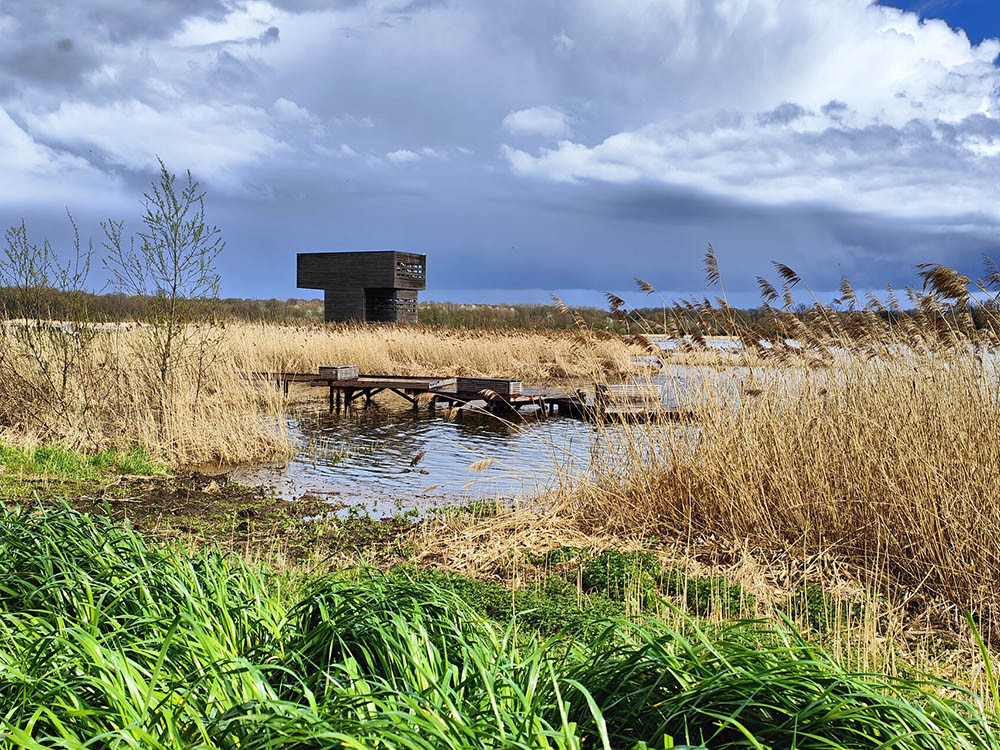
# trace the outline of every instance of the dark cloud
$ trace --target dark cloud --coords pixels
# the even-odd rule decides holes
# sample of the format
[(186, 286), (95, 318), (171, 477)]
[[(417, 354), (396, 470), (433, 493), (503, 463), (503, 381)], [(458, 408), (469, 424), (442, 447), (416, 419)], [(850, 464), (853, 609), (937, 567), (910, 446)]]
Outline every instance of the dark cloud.
[(71, 3), (41, 3), (0, 0), (0, 25), (5, 31), (0, 49), (0, 78), (19, 88), (35, 85), (45, 87), (56, 86), (76, 90), (89, 74), (103, 62), (101, 47), (127, 44), (139, 41), (163, 39), (173, 34), (188, 20), (195, 17), (222, 20), (228, 10), (228, 4), (220, 0), (145, 0), (140, 3), (122, 3), (111, 0), (75, 0)]
[(836, 100), (832, 100), (822, 106), (821, 110), (824, 115), (831, 117), (844, 114), (848, 109), (847, 103)]
[(66, 37), (50, 36), (46, 39), (36, 39), (29, 42), (15, 41), (0, 47), (0, 78), (6, 79), (13, 88), (28, 85), (51, 86), (70, 86), (80, 82), (85, 74), (100, 63), (100, 57), (93, 50)]
[[(442, 291), (475, 287), (623, 289), (638, 275), (669, 291), (701, 289), (700, 258), (708, 241), (717, 248), (730, 291), (753, 298), (754, 278), (778, 259), (798, 269), (815, 288), (834, 288), (843, 273), (861, 286), (912, 281), (912, 264), (930, 259), (969, 265), (985, 251), (997, 254), (999, 157), (998, 73), (981, 49), (852, 0), (802, 0), (763, 14), (764, 0), (723, 7), (720, 0), (617, 4), (530, 0), (447, 2), (440, 0), (242, 0), (28, 3), (0, 0), (0, 155), (9, 175), (0, 189), (0, 224), (22, 215), (58, 233), (67, 204), (84, 224), (112, 214), (135, 220), (137, 197), (152, 177), (158, 154), (177, 172), (189, 167), (204, 181), (211, 218), (225, 230), (224, 294), (293, 295), (295, 250), (401, 248), (429, 253), (431, 286)], [(525, 112), (559, 114), (566, 127), (504, 127)]]
[(774, 109), (758, 116), (758, 122), (763, 125), (786, 125), (791, 123), (807, 114), (807, 110), (799, 105), (785, 102)]
[(216, 56), (215, 65), (210, 78), (214, 85), (226, 88), (233, 89), (251, 85), (256, 77), (256, 73), (249, 64), (239, 59), (225, 49), (220, 49)]

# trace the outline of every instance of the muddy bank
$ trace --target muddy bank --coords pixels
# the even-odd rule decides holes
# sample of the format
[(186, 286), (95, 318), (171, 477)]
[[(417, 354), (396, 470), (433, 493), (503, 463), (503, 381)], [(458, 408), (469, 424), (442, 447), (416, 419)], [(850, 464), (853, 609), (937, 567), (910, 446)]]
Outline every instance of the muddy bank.
[(0, 485), (0, 499), (6, 506), (65, 503), (80, 511), (113, 517), (159, 539), (197, 546), (212, 544), (247, 556), (294, 562), (360, 558), (376, 563), (407, 558), (410, 552), (406, 537), (416, 525), (412, 515), (402, 514), (373, 517), (361, 509), (308, 493), (291, 500), (280, 498), (264, 489), (247, 487), (231, 480), (229, 475), (188, 472), (170, 476), (142, 477), (123, 476), (89, 481), (42, 478), (7, 477)]

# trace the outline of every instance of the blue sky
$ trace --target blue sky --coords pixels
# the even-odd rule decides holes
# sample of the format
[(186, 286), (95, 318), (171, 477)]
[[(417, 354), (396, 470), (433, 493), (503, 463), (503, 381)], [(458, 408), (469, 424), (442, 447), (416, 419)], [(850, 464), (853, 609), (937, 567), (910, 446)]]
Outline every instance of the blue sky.
[(843, 273), (861, 288), (912, 283), (917, 262), (945, 262), (976, 275), (984, 253), (1000, 258), (1000, 47), (995, 0), (910, 3), (920, 13), (861, 0), (437, 0), (83, 0), (40, 3), (0, 0), (0, 226), (26, 221), (31, 235), (66, 246), (65, 208), (72, 210), (83, 232), (99, 238), (99, 220), (116, 216), (137, 230), (140, 195), (155, 175), (157, 154), (176, 172), (191, 168), (208, 193), (208, 213), (229, 242), (221, 261), (224, 295), (265, 297), (315, 296), (294, 286), (295, 251), (400, 249), (428, 253), (428, 297), (464, 301), (545, 301), (553, 290), (571, 302), (600, 302), (602, 291), (627, 292), (637, 276), (671, 296), (702, 292), (701, 258), (708, 243), (714, 244), (732, 301), (754, 303), (757, 275), (767, 275), (772, 259), (792, 265), (818, 290), (835, 290)]
[(924, 18), (938, 18), (946, 21), (954, 28), (959, 28), (965, 31), (973, 43), (980, 43), (983, 39), (1000, 37), (1000, 3), (996, 0), (883, 0), (882, 4), (918, 13)]

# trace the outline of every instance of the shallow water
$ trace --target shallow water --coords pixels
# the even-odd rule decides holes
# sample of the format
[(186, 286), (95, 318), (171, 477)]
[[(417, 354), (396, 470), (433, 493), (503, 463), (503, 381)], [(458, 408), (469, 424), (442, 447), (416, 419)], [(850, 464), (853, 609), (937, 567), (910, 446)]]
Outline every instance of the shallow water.
[[(295, 412), (288, 418), (290, 432), (298, 447), (288, 466), (237, 470), (232, 478), (243, 483), (268, 487), (281, 497), (292, 498), (311, 493), (329, 497), (332, 502), (361, 503), (374, 510), (389, 511), (399, 508), (427, 508), (484, 499), (530, 495), (587, 471), (596, 429), (592, 423), (556, 415), (542, 418), (527, 412), (516, 424), (478, 411), (461, 408), (452, 420), (445, 418), (446, 410), (411, 409), (404, 401), (386, 398), (376, 408), (355, 410), (338, 416), (322, 409)], [(482, 461), (491, 461), (477, 471), (473, 465)]]
[[(298, 448), (288, 465), (237, 470), (232, 477), (241, 483), (269, 488), (278, 496), (292, 499), (308, 493), (327, 497), (331, 502), (363, 507), (377, 514), (412, 508), (419, 510), (465, 503), (477, 499), (498, 499), (530, 496), (588, 475), (595, 451), (602, 448), (605, 457), (614, 453), (614, 445), (623, 435), (622, 428), (606, 425), (600, 430), (591, 422), (555, 415), (546, 417), (526, 411), (512, 422), (475, 409), (461, 408), (454, 419), (446, 419), (447, 410), (412, 409), (408, 403), (390, 394), (381, 395), (376, 407), (334, 414), (317, 405), (288, 415), (289, 433)], [(661, 376), (650, 380), (663, 384), (665, 401), (675, 404), (682, 390), (702, 388), (707, 381), (726, 380), (737, 403), (736, 384), (747, 374), (741, 367), (718, 370), (671, 365), (664, 367)], [(635, 430), (630, 430), (630, 440), (646, 442)], [(476, 462), (490, 462), (475, 470)]]

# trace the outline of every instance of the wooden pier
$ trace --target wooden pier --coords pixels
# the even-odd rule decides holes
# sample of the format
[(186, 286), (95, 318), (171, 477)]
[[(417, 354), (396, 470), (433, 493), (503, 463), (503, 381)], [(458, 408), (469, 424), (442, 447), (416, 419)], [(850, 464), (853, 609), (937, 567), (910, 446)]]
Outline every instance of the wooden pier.
[(346, 378), (309, 373), (273, 372), (254, 372), (250, 377), (271, 381), (287, 395), (291, 384), (296, 383), (328, 389), (330, 412), (337, 412), (356, 406), (371, 407), (375, 396), (386, 391), (405, 399), (415, 409), (425, 406), (432, 411), (440, 404), (452, 408), (482, 402), (484, 411), (500, 416), (515, 416), (523, 408), (533, 406), (542, 417), (557, 414), (583, 419), (688, 418), (689, 413), (666, 404), (659, 386), (650, 384), (599, 384), (594, 386), (592, 398), (585, 390), (565, 391), (523, 389), (519, 380), (424, 376), (362, 375)]

